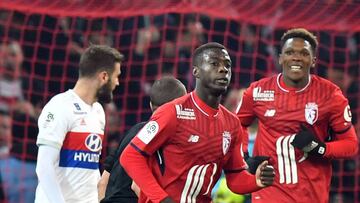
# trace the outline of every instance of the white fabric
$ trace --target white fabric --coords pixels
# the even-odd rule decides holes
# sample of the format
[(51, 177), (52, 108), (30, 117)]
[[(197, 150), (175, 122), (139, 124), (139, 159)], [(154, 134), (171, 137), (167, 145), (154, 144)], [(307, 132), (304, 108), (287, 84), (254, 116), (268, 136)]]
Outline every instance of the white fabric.
[[(55, 177), (59, 184), (63, 196), (66, 202), (76, 202), (85, 203), (98, 201), (97, 184), (100, 178), (99, 167), (99, 161), (105, 124), (105, 114), (102, 106), (98, 103), (94, 103), (93, 105), (89, 105), (84, 102), (77, 96), (73, 90), (68, 91), (54, 96), (46, 105), (43, 109), (38, 121), (39, 131), (37, 140), (37, 144), (41, 149), (43, 145), (52, 147), (58, 149), (54, 165)], [(41, 187), (41, 183), (37, 188), (36, 197), (36, 202), (42, 203), (53, 202), (48, 199), (47, 194), (52, 194), (50, 187)], [(47, 160), (42, 160), (39, 156), (38, 165)], [(40, 174), (39, 180), (41, 181), (42, 175)]]
[[(59, 157), (60, 149), (44, 145), (41, 145), (39, 148), (36, 168), (36, 172), (39, 180), (39, 184), (37, 188), (37, 193), (42, 193), (40, 196), (46, 196), (48, 201), (54, 203), (64, 203), (65, 201), (55, 172), (55, 168), (58, 162)], [(35, 202), (42, 202), (37, 198), (41, 197), (37, 194)]]

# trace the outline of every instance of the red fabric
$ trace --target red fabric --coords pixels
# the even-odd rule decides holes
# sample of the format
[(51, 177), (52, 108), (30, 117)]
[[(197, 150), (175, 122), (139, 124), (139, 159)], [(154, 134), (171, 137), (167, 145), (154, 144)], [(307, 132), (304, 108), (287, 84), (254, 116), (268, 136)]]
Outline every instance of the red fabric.
[[(241, 130), (240, 123), (236, 116), (228, 111), (222, 106), (217, 109), (212, 109), (199, 99), (194, 92), (193, 92), (162, 106), (155, 111), (149, 122), (150, 124), (145, 126), (132, 141), (131, 144), (123, 154), (121, 162), (134, 180), (139, 185), (145, 196), (153, 200), (158, 200), (165, 196), (157, 197), (153, 191), (158, 191), (162, 188), (177, 202), (183, 201), (187, 202), (192, 199), (198, 202), (211, 202), (211, 190), (220, 176), (223, 169), (232, 173), (237, 173), (243, 171), (246, 165), (240, 152), (241, 140)], [(139, 164), (134, 164), (135, 158), (129, 163), (125, 160), (125, 156), (140, 157), (140, 153), (149, 155), (147, 164), (143, 159)], [(164, 164), (164, 173), (161, 172), (155, 151), (161, 149), (163, 153), (162, 160)], [(147, 175), (150, 171), (142, 165), (148, 164), (152, 173), (159, 185), (154, 184), (155, 180)], [(233, 181), (242, 182), (241, 178)], [(150, 180), (151, 187), (149, 187), (148, 180)]]
[[(254, 203), (261, 202), (318, 202), (323, 203), (328, 202), (328, 197), (332, 172), (330, 159), (324, 158), (318, 159), (314, 157), (308, 156), (300, 150), (296, 149), (290, 144), (295, 135), (299, 130), (300, 124), (305, 124), (313, 130), (319, 140), (324, 142), (328, 137), (328, 130), (329, 126), (336, 132), (342, 132), (347, 130), (351, 125), (351, 123), (344, 113), (348, 105), (348, 101), (342, 94), (339, 88), (329, 81), (314, 75), (311, 76), (310, 84), (302, 89), (290, 89), (284, 86), (281, 80), (280, 75), (260, 80), (251, 84), (244, 94), (242, 104), (238, 113), (238, 116), (244, 126), (249, 126), (254, 118), (258, 118), (259, 122), (257, 137), (255, 142), (253, 155), (259, 155), (270, 156), (277, 175), (275, 181), (274, 186), (261, 190), (253, 194), (253, 199)], [(353, 135), (347, 136), (336, 135), (336, 141), (327, 143), (328, 149), (326, 156), (331, 157), (348, 157), (356, 154), (357, 143)], [(345, 144), (350, 146), (343, 147)]]
[[(257, 186), (255, 176), (245, 170), (239, 173), (232, 173), (226, 174), (226, 178), (227, 184), (230, 190), (235, 193), (242, 194), (247, 194), (258, 190), (261, 189), (261, 188)], [(237, 181), (240, 180), (242, 181)]]
[(356, 155), (358, 152), (358, 141), (356, 133), (354, 127), (352, 126), (349, 130), (344, 133), (336, 135), (336, 140), (330, 142), (326, 142), (326, 151), (324, 156), (330, 158), (350, 157)]
[(147, 159), (139, 153), (132, 147), (128, 145), (123, 152), (119, 160), (122, 166), (123, 166), (130, 177), (136, 177), (134, 180), (137, 185), (141, 188), (141, 192), (147, 194), (148, 198), (149, 198), (155, 203), (159, 202), (168, 196), (168, 195), (161, 187), (157, 182), (152, 173), (147, 163)]

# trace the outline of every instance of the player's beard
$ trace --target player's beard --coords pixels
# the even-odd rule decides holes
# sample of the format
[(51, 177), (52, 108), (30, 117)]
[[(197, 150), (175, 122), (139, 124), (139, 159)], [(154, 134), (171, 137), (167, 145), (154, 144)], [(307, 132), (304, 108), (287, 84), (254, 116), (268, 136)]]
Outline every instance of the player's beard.
[(98, 102), (99, 102), (103, 104), (109, 103), (111, 102), (113, 98), (112, 89), (111, 85), (112, 83), (111, 79), (97, 91), (97, 96)]

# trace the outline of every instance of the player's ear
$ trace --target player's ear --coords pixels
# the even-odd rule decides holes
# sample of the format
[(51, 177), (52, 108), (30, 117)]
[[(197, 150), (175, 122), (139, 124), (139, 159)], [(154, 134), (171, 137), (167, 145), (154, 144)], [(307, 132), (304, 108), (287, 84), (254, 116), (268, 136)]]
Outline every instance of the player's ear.
[(317, 57), (313, 57), (312, 61), (311, 68), (315, 68), (316, 60), (317, 62)]
[(106, 82), (108, 81), (110, 76), (109, 75), (107, 71), (101, 71), (100, 73), (99, 71), (98, 77), (102, 84), (108, 83)]
[(193, 66), (193, 75), (195, 78), (199, 78), (199, 68), (197, 66)]

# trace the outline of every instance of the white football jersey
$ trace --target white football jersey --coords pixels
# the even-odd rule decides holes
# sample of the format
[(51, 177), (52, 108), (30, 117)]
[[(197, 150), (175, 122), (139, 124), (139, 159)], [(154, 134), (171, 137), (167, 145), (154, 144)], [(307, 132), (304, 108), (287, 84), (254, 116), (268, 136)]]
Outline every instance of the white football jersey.
[[(59, 161), (59, 165), (54, 169), (61, 188), (63, 196), (66, 202), (98, 202), (97, 184), (100, 178), (99, 165), (99, 159), (102, 147), (102, 142), (104, 134), (105, 120), (105, 115), (103, 107), (97, 102), (92, 105), (86, 104), (72, 89), (53, 97), (44, 107), (38, 120), (39, 132), (37, 140), (37, 145), (47, 145), (61, 149), (58, 157)], [(36, 202), (44, 203), (49, 202), (42, 188), (38, 186), (36, 193)]]

